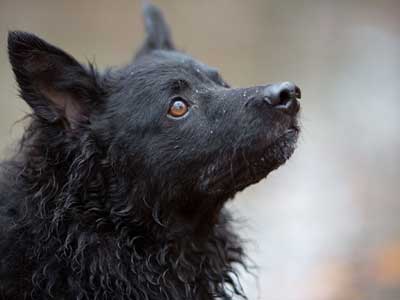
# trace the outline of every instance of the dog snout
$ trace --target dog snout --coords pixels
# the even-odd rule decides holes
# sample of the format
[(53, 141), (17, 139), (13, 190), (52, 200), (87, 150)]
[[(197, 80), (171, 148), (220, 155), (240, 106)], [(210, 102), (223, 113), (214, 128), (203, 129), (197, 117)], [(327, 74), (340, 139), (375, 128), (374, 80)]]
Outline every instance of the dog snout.
[(297, 114), (300, 109), (300, 104), (298, 99), (302, 98), (301, 97), (301, 90), (294, 83), (288, 82), (284, 82), (266, 86), (263, 90), (261, 96), (263, 101), (269, 105), (287, 114), (292, 115)]

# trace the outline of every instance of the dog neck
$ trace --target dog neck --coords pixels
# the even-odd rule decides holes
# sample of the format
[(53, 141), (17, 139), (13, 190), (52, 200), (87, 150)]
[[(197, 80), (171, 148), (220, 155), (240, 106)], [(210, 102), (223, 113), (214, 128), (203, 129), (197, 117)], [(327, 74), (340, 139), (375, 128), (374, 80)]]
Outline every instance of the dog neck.
[[(33, 294), (38, 298), (46, 299), (52, 294), (56, 299), (58, 291), (69, 289), (76, 292), (76, 298), (87, 296), (92, 299), (105, 298), (121, 295), (120, 299), (213, 299), (217, 297), (228, 300), (232, 293), (243, 295), (237, 279), (236, 266), (244, 264), (244, 254), (239, 240), (230, 228), (230, 216), (221, 207), (200, 211), (191, 210), (190, 214), (179, 214), (174, 218), (165, 218), (161, 206), (157, 206), (163, 197), (150, 200), (147, 194), (140, 193), (146, 188), (138, 181), (135, 185), (128, 176), (123, 180), (112, 173), (111, 163), (100, 155), (89, 135), (79, 137), (80, 145), (75, 148), (70, 146), (67, 151), (59, 152), (59, 145), (47, 145), (40, 140), (48, 140), (47, 136), (33, 134), (19, 163), (15, 163), (10, 180), (16, 183), (15, 190), (25, 194), (23, 206), (25, 213), (19, 217), (14, 228), (16, 235), (22, 234), (32, 242), (29, 247), (14, 250), (31, 259), (25, 267), (33, 272)], [(200, 226), (207, 230), (199, 230)]]

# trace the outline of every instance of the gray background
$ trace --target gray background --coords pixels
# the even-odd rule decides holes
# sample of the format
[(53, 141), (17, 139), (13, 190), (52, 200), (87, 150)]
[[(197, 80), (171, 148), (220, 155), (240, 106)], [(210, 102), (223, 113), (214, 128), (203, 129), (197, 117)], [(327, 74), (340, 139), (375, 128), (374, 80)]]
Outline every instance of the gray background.
[[(197, 58), (220, 69), (226, 80), (235, 87), (289, 80), (296, 82), (303, 90), (302, 122), (303, 130), (297, 151), (289, 162), (265, 180), (241, 193), (230, 205), (240, 220), (238, 228), (248, 243), (249, 254), (258, 265), (258, 281), (247, 275), (242, 276), (251, 299), (294, 300), (400, 299), (400, 152), (400, 121), (400, 0), (311, 1), (241, 0), (197, 1), (155, 1), (162, 7), (173, 29), (173, 34), (177, 45)], [(6, 156), (22, 132), (22, 123), (13, 124), (30, 110), (17, 96), (17, 90), (8, 62), (6, 48), (7, 30), (18, 29), (34, 32), (66, 50), (82, 61), (94, 59), (100, 68), (127, 63), (144, 37), (139, 0), (104, 1), (0, 0), (0, 137), (2, 158)]]

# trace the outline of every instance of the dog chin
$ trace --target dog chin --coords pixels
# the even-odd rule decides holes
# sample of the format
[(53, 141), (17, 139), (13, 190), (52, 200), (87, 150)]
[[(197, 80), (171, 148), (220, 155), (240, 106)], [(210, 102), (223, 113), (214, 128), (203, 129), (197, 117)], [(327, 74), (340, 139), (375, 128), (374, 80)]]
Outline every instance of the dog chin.
[(299, 134), (299, 129), (296, 127), (292, 127), (286, 131), (283, 135), (276, 139), (272, 144), (268, 146), (263, 155), (262, 155), (260, 160), (267, 163), (260, 166), (266, 165), (267, 169), (272, 168), (269, 172), (277, 168), (286, 162), (290, 158), (294, 151), (296, 147), (297, 141)]
[(251, 185), (256, 183), (265, 178), (268, 174), (282, 165), (289, 159), (294, 152), (299, 134), (299, 127), (292, 127), (287, 130), (273, 142), (266, 146), (252, 147), (252, 152), (238, 151), (240, 155), (232, 160), (229, 165), (216, 163), (210, 167), (205, 169), (200, 179), (200, 189), (203, 193), (211, 195), (226, 195), (229, 197), (233, 197), (235, 193), (240, 191)]
[(241, 183), (237, 186), (238, 190), (242, 190), (248, 186), (254, 184), (267, 177), (267, 175), (285, 163), (291, 156), (295, 150), (299, 134), (299, 130), (296, 126), (286, 130), (284, 134), (278, 137), (275, 141), (264, 148), (246, 157), (248, 169), (243, 174), (237, 176), (238, 178), (242, 177)]

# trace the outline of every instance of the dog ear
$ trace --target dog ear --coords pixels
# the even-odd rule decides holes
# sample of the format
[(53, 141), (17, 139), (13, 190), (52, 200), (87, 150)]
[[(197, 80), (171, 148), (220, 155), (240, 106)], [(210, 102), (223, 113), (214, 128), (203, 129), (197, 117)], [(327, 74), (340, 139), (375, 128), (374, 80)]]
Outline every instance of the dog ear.
[(15, 31), (8, 34), (8, 47), (9, 57), (20, 91), (20, 95), (31, 107), (36, 115), (40, 118), (52, 123), (61, 120), (68, 126), (73, 127), (88, 120), (89, 112), (97, 100), (98, 102), (99, 89), (97, 85), (94, 69), (87, 70), (72, 57), (60, 49), (29, 33)]
[(136, 58), (140, 56), (148, 53), (154, 50), (160, 49), (165, 50), (174, 50), (175, 48), (172, 39), (169, 27), (165, 20), (161, 11), (157, 7), (152, 4), (145, 1), (143, 7), (143, 11), (145, 27), (147, 36), (143, 45), (136, 55)]

